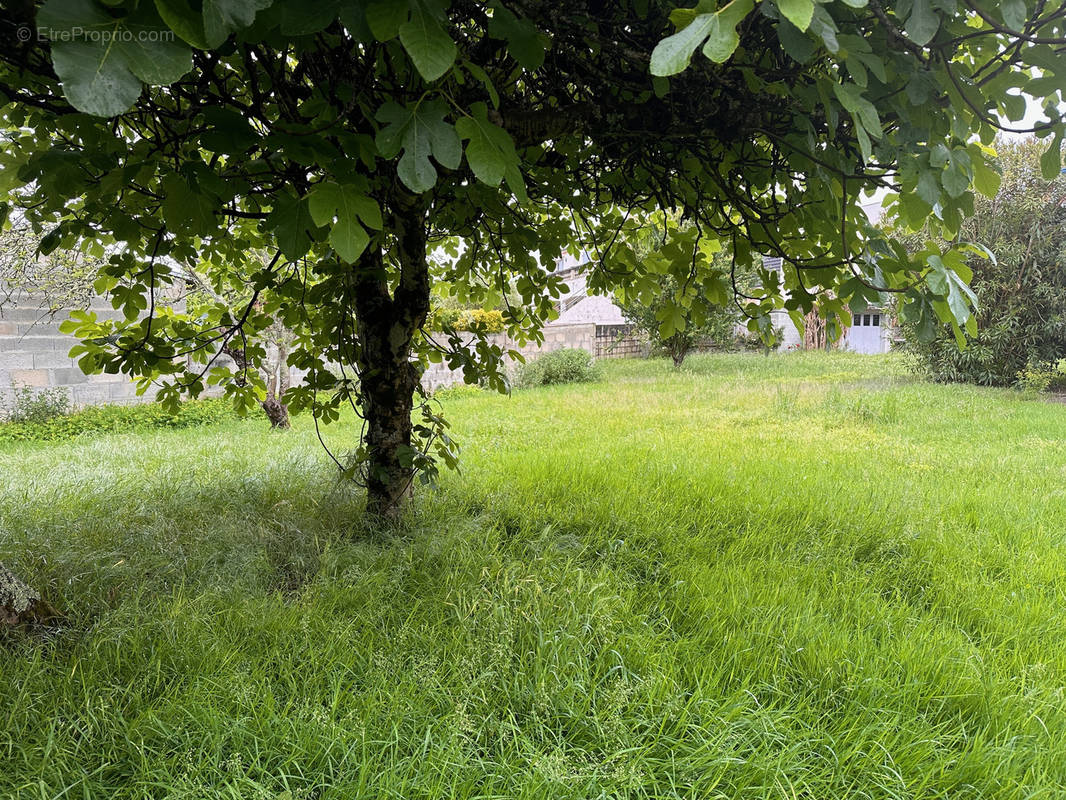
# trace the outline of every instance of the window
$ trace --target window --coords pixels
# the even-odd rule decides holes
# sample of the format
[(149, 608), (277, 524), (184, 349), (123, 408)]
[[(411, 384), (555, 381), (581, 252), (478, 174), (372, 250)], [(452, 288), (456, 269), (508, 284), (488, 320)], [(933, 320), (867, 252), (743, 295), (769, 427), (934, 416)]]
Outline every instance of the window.
[(870, 326), (871, 322), (870, 321), (870, 316), (871, 315), (867, 314), (863, 316), (863, 325), (866, 326)]
[(873, 315), (872, 316), (872, 325), (875, 326), (880, 326), (880, 316), (879, 314), (875, 314)]

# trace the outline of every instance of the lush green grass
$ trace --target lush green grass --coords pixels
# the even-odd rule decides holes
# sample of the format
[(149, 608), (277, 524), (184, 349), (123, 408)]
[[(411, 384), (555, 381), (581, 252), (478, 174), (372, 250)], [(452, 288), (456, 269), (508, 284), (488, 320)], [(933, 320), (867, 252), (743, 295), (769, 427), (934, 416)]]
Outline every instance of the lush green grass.
[[(0, 654), (0, 797), (329, 798), (691, 797), (696, 798), (1062, 798), (1066, 792), (1066, 407), (999, 391), (916, 383), (894, 358), (800, 355), (694, 357), (678, 375), (663, 362), (612, 363), (603, 383), (454, 398), (447, 408), (464, 447), (465, 470), (423, 496), (400, 531), (373, 531), (359, 521), (359, 495), (336, 483), (305, 419), (289, 434), (270, 434), (257, 422), (29, 445), (0, 445), (0, 558), (42, 587), (70, 616), (68, 627), (48, 639), (11, 641)], [(355, 427), (328, 431), (336, 448), (352, 447)]]
[(36, 419), (21, 421), (0, 421), (0, 442), (59, 441), (94, 434), (120, 432), (137, 432), (160, 428), (183, 428), (235, 420), (237, 415), (231, 402), (223, 397), (186, 402), (177, 412), (170, 413), (160, 403), (151, 403), (128, 405), (91, 406), (69, 413), (54, 413), (47, 410)]

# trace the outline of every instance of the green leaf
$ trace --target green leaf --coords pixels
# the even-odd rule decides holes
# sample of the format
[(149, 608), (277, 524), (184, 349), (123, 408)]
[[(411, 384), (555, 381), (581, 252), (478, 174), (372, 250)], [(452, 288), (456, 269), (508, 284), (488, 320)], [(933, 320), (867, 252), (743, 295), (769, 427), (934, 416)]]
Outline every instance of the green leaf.
[(397, 0), (379, 0), (366, 5), (365, 15), (366, 21), (371, 31), (376, 39), (383, 42), (388, 41), (399, 35), (401, 26), (407, 21), (409, 13), (409, 6), (407, 2), (397, 2)]
[(657, 76), (671, 76), (679, 73), (687, 67), (695, 50), (706, 38), (712, 27), (717, 24), (716, 13), (699, 14), (683, 29), (659, 42), (652, 52), (650, 66), (651, 74)]
[(526, 70), (536, 70), (543, 64), (545, 56), (545, 37), (529, 19), (520, 19), (512, 12), (504, 6), (495, 6), (488, 30), (492, 37), (506, 40), (508, 53)]
[(316, 33), (325, 29), (336, 19), (341, 10), (341, 0), (318, 0), (311, 6), (304, 0), (273, 0), (272, 14), (277, 16), (281, 33), (290, 36), (304, 36)]
[(967, 164), (956, 158), (954, 151), (948, 166), (941, 176), (941, 181), (945, 190), (950, 197), (957, 198), (968, 190), (971, 180), (971, 174)]
[(273, 0), (203, 0), (203, 18), (205, 38), (210, 47), (216, 47), (228, 38), (230, 34), (244, 29), (253, 24), (257, 12), (270, 6)]
[(389, 123), (379, 131), (375, 141), (381, 156), (387, 159), (394, 158), (402, 149), (403, 153), (397, 166), (397, 173), (403, 183), (413, 191), (420, 193), (432, 188), (436, 183), (437, 173), (429, 159), (431, 155), (440, 165), (450, 169), (458, 168), (462, 153), (460, 141), (456, 129), (444, 120), (447, 108), (443, 101), (436, 99), (405, 108), (395, 103), (386, 103), (376, 114), (377, 121)]
[(1046, 151), (1041, 155), (1040, 160), (1042, 176), (1045, 180), (1053, 180), (1059, 175), (1061, 167), (1061, 147), (1063, 139), (1063, 134), (1060, 130), (1054, 137), (1052, 142)]
[(861, 126), (870, 137), (880, 139), (882, 135), (882, 129), (880, 119), (876, 107), (867, 99), (863, 95), (862, 89), (854, 83), (841, 84), (833, 83), (833, 89), (834, 93), (844, 109), (851, 114), (856, 124), (857, 128)]
[(161, 208), (168, 230), (176, 234), (188, 234), (196, 236), (207, 236), (217, 230), (217, 221), (215, 215), (219, 208), (217, 199), (193, 189), (186, 180), (177, 174), (172, 173), (163, 178), (160, 184), (163, 196)]
[(200, 143), (207, 150), (229, 154), (241, 154), (258, 141), (259, 136), (251, 127), (246, 117), (231, 109), (216, 107), (208, 107), (203, 110), (204, 121), (209, 127), (200, 137)]
[(475, 78), (480, 81), (488, 93), (494, 108), (498, 108), (500, 104), (500, 100), (499, 95), (491, 78), (483, 68), (469, 61), (464, 61), (463, 65), (470, 73)]
[(467, 140), (466, 151), (467, 161), (478, 180), (490, 186), (498, 186), (505, 177), (510, 188), (522, 198), (525, 194), (519, 168), (519, 161), (513, 141), (507, 132), (487, 119), (487, 108), (484, 103), (476, 103), (471, 106), (471, 116), (461, 118), (456, 124), (456, 131), (463, 140)]
[(1013, 31), (1021, 31), (1026, 23), (1027, 17), (1027, 10), (1025, 0), (1002, 0), (999, 4), (1000, 12), (1005, 25)]
[[(180, 79), (192, 66), (191, 52), (184, 42), (176, 41), (151, 5), (143, 4), (133, 13), (124, 17), (112, 17), (90, 0), (49, 0), (40, 9), (37, 16), (38, 26), (56, 33), (56, 40), (51, 43), (52, 62), (68, 100), (79, 110), (98, 116), (115, 116), (128, 110), (137, 100), (142, 90), (142, 82), (154, 85), (167, 85)], [(64, 35), (81, 30), (82, 34), (63, 42)]]
[(297, 198), (289, 194), (281, 194), (273, 210), (263, 224), (264, 230), (272, 234), (278, 247), (284, 256), (291, 261), (297, 260), (306, 254), (318, 236), (318, 229), (311, 215), (307, 198)]
[(930, 291), (946, 300), (947, 307), (957, 325), (964, 325), (972, 314), (971, 309), (977, 309), (977, 298), (971, 289), (959, 275), (945, 263), (945, 258), (959, 259), (959, 253), (947, 253), (943, 258), (939, 255), (930, 255), (926, 260), (931, 269), (926, 278), (926, 283)]
[(926, 203), (917, 193), (913, 194), (905, 192), (899, 195), (899, 206), (902, 217), (909, 227), (916, 229), (920, 227), (932, 210), (930, 204)]
[(683, 309), (671, 299), (666, 299), (661, 307), (655, 312), (655, 316), (660, 322), (660, 336), (663, 340), (668, 339), (676, 333), (685, 329), (686, 321)]
[(308, 198), (308, 205), (311, 216), (316, 225), (332, 227), (328, 240), (341, 259), (353, 264), (365, 249), (369, 241), (369, 236), (358, 219), (374, 228), (381, 229), (382, 219), (379, 205), (357, 186), (328, 182), (318, 185)]
[(802, 32), (807, 30), (811, 22), (814, 11), (814, 5), (813, 0), (777, 0), (778, 9), (784, 17), (798, 29)]
[[(652, 52), (650, 69), (652, 74), (658, 76), (668, 76), (679, 73), (687, 67), (695, 49), (707, 39), (703, 52), (708, 58), (717, 63), (727, 61), (740, 43), (736, 30), (739, 24), (753, 9), (755, 0), (732, 0), (716, 12), (696, 14), (688, 25), (673, 35), (659, 42)], [(682, 22), (684, 17), (671, 16)]]
[(930, 206), (935, 206), (940, 200), (941, 191), (937, 173), (931, 170), (923, 170), (919, 176), (917, 187), (917, 194)]
[(807, 63), (814, 54), (816, 47), (815, 43), (805, 34), (797, 29), (794, 25), (786, 21), (780, 21), (777, 26), (778, 39), (787, 54), (794, 60), (802, 64)]
[(1001, 185), (1001, 175), (994, 169), (985, 162), (983, 158), (978, 158), (973, 162), (974, 176), (974, 186), (979, 192), (989, 198), (994, 198), (997, 194)]
[(208, 49), (210, 46), (206, 39), (203, 22), (203, 13), (198, 9), (192, 8), (187, 0), (155, 0), (156, 9), (164, 23), (182, 39), (197, 49)]
[(378, 230), (382, 229), (382, 217), (379, 205), (359, 187), (351, 184), (342, 185), (332, 182), (326, 182), (318, 185), (308, 197), (310, 214), (316, 225), (323, 226), (331, 224), (334, 217), (357, 216), (365, 223)]
[(932, 7), (931, 0), (913, 0), (912, 10), (904, 26), (906, 33), (916, 44), (924, 46), (932, 40), (939, 28), (940, 18)]
[(739, 38), (735, 29), (723, 23), (719, 15), (713, 15), (706, 42), (703, 47), (702, 51), (705, 57), (715, 63), (724, 63), (732, 56), (739, 44)]
[(427, 81), (435, 80), (447, 72), (455, 61), (457, 50), (456, 46), (437, 20), (418, 9), (411, 14), (410, 20), (402, 24), (399, 28), (400, 41), (423, 78)]
[(365, 230), (353, 216), (339, 218), (337, 222), (333, 225), (328, 239), (329, 243), (341, 259), (349, 263), (355, 263), (365, 249), (369, 242), (369, 236)]

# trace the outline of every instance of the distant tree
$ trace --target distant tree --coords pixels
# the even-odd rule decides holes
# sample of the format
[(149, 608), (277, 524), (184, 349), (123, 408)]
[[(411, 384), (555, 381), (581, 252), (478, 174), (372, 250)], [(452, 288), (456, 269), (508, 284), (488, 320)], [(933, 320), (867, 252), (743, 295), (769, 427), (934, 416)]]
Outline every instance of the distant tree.
[(1045, 179), (1041, 172), (1041, 145), (1033, 139), (996, 142), (997, 166), (1002, 174), (1002, 184), (993, 198), (976, 197), (974, 213), (964, 221), (959, 236), (982, 243), (996, 254), (995, 260), (969, 258), (966, 265), (973, 272), (970, 284), (978, 300), (977, 331), (961, 350), (951, 329), (941, 325), (923, 328), (912, 321), (903, 327), (908, 348), (917, 355), (922, 370), (934, 379), (992, 385), (1011, 385), (1027, 367), (1044, 365), (1066, 356), (1066, 179)]
[[(892, 235), (869, 224), (860, 205), (865, 192), (887, 189), (907, 226), (933, 223), (951, 241), (974, 202), (972, 188), (995, 194), (989, 147), (996, 127), (1026, 115), (1020, 87), (1047, 103), (1045, 170), (1058, 171), (1064, 126), (1059, 117), (1066, 25), (1063, 2), (963, 0), (739, 0), (681, 8), (668, 1), (430, 0), (11, 0), (0, 14), (0, 189), (34, 226), (54, 228), (46, 249), (116, 246), (95, 280), (127, 309), (125, 323), (79, 319), (80, 364), (164, 381), (160, 398), (169, 403), (219, 381), (239, 405), (251, 408), (266, 394), (262, 379), (219, 368), (212, 360), (235, 340), (251, 364), (267, 358), (259, 333), (279, 320), (294, 335), (289, 361), (309, 375), (286, 399), (328, 423), (347, 405), (366, 418), (365, 436), (348, 473), (365, 475), (369, 512), (396, 514), (418, 474), (431, 480), (438, 460), (454, 465), (456, 453), (443, 420), (420, 395), (420, 372), (428, 360), (448, 358), (502, 388), (503, 351), (482, 337), (454, 337), (442, 344), (423, 334), (432, 294), (427, 254), (443, 242), (462, 241), (445, 281), (463, 290), (462, 302), (488, 309), (513, 286), (523, 301), (505, 314), (510, 335), (536, 338), (562, 287), (550, 264), (577, 236), (602, 256), (589, 281), (593, 291), (655, 292), (656, 275), (610, 258), (615, 231), (630, 210), (678, 209), (702, 237), (728, 244), (735, 265), (755, 268), (760, 253), (788, 259), (783, 280), (742, 301), (752, 329), (770, 335), (769, 311), (783, 306), (800, 316), (818, 306), (832, 319), (847, 317), (847, 304), (886, 289), (902, 293), (913, 315), (972, 329), (972, 310), (958, 247), (910, 254)], [(242, 309), (217, 304), (201, 317), (154, 313), (156, 294), (189, 264), (205, 267), (213, 283), (245, 286), (251, 295)], [(727, 270), (700, 259), (698, 281), (709, 299), (733, 291)], [(682, 320), (682, 295), (663, 309), (664, 320)], [(266, 266), (243, 256), (257, 248), (272, 253)]]
[(102, 264), (102, 252), (95, 257), (76, 251), (58, 251), (45, 258), (41, 254), (41, 246), (48, 247), (47, 234), (35, 233), (27, 222), (21, 221), (6, 227), (0, 225), (0, 308), (31, 292), (38, 302), (43, 301), (51, 311), (86, 307), (93, 295), (93, 282)]
[[(239, 385), (248, 385), (248, 370), (252, 370), (264, 384), (264, 395), (260, 403), (272, 427), (278, 429), (291, 428), (289, 409), (286, 399), (286, 394), (291, 385), (291, 368), (288, 362), (288, 353), (293, 341), (293, 333), (275, 319), (261, 330), (254, 344), (262, 348), (260, 358), (249, 358), (249, 342), (246, 337), (229, 339), (220, 345), (219, 352), (229, 357), (238, 368), (232, 380)], [(194, 288), (186, 299), (192, 317), (197, 317), (206, 299), (208, 306), (205, 312), (209, 315), (220, 307), (228, 309), (231, 316), (239, 314), (241, 309), (247, 307), (251, 293), (248, 287), (222, 284), (216, 286), (196, 269), (188, 267), (184, 273)], [(246, 256), (266, 264), (263, 254), (252, 252)]]
[(730, 268), (730, 260), (722, 250), (718, 239), (702, 237), (696, 225), (682, 222), (678, 214), (658, 212), (645, 218), (629, 221), (622, 229), (622, 239), (615, 246), (612, 260), (639, 262), (642, 269), (651, 279), (648, 285), (618, 293), (623, 314), (636, 330), (648, 338), (654, 350), (669, 356), (676, 368), (680, 368), (688, 354), (702, 345), (724, 347), (736, 342), (736, 328), (743, 320), (743, 315), (734, 303), (734, 292), (726, 291), (716, 280), (704, 285), (702, 278), (712, 267), (724, 272)]

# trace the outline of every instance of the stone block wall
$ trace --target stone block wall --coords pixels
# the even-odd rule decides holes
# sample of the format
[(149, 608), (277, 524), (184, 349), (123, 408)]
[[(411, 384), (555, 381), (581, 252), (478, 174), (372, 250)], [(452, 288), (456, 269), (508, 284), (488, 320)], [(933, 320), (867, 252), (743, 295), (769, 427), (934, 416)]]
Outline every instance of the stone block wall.
[[(86, 375), (68, 355), (69, 351), (78, 341), (75, 337), (59, 332), (59, 326), (67, 317), (69, 312), (60, 310), (53, 315), (41, 299), (31, 294), (21, 293), (0, 308), (0, 402), (9, 403), (15, 388), (30, 387), (36, 390), (58, 388), (66, 390), (75, 406), (143, 402), (154, 398), (151, 392), (139, 397), (134, 383), (125, 375)], [(122, 317), (105, 299), (93, 299), (89, 307), (101, 319)]]

